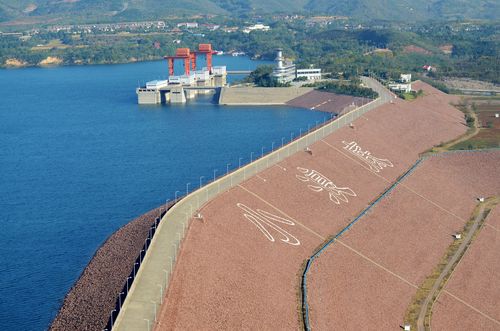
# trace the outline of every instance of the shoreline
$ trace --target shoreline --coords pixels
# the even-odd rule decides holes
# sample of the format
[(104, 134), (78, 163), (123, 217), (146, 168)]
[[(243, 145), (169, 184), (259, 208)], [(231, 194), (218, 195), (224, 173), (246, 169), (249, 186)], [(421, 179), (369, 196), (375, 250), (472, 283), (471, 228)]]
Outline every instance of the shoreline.
[(50, 323), (47, 330), (66, 330), (89, 329), (101, 330), (105, 328), (109, 319), (109, 312), (115, 308), (117, 297), (132, 271), (134, 264), (148, 235), (149, 230), (155, 219), (172, 206), (174, 202), (170, 202), (166, 209), (164, 205), (151, 210), (135, 218), (121, 227), (107, 238), (96, 250), (94, 255), (67, 293), (64, 298), (55, 318)]

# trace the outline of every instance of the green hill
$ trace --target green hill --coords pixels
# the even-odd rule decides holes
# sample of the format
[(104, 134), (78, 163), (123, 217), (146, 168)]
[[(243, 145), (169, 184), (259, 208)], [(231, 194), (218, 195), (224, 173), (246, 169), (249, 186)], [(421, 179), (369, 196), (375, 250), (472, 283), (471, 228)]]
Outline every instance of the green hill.
[(121, 19), (138, 19), (157, 18), (187, 14), (215, 14), (234, 15), (268, 13), (309, 13), (342, 15), (365, 19), (414, 21), (428, 19), (454, 19), (458, 18), (487, 19), (497, 19), (500, 11), (500, 1), (496, 0), (423, 0), (417, 2), (410, 0), (239, 0), (107, 0), (0, 0), (0, 21), (31, 17), (66, 17), (73, 15), (75, 20), (112, 18)]

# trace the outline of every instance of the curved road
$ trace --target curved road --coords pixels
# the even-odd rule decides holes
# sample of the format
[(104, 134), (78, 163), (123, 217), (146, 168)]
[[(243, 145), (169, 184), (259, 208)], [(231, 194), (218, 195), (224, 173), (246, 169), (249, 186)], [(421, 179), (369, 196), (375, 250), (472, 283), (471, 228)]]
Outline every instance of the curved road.
[(424, 331), (426, 330), (424, 325), (426, 314), (428, 307), (433, 301), (434, 296), (439, 290), (440, 285), (442, 284), (445, 277), (451, 272), (454, 265), (461, 257), (472, 239), (478, 228), (480, 223), (484, 216), (484, 212), (487, 204), (482, 203), (480, 209), (478, 215), (477, 215), (471, 228), (468, 232), (466, 237), (448, 263), (435, 282), (432, 288), (421, 307), (418, 317), (417, 322), (417, 331)]

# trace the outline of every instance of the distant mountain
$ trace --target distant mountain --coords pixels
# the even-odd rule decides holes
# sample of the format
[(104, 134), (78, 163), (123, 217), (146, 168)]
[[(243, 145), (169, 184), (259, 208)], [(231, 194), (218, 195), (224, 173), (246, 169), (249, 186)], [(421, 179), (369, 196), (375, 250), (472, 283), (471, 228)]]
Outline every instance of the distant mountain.
[(423, 0), (419, 1), (407, 0), (14, 0), (0, 0), (0, 21), (39, 16), (46, 17), (67, 17), (72, 14), (76, 18), (105, 18), (113, 17), (127, 19), (139, 19), (156, 18), (189, 14), (212, 14), (237, 15), (257, 13), (295, 13), (304, 12), (322, 14), (342, 15), (366, 19), (384, 19), (389, 20), (410, 21), (430, 19), (454, 19), (458, 18), (481, 19), (497, 19), (500, 12), (500, 0)]

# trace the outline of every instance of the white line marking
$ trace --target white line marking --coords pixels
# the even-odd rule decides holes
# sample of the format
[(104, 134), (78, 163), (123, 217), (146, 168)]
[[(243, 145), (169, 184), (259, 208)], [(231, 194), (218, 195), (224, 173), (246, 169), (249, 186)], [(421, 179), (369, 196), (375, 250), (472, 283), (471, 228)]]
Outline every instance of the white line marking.
[(267, 228), (268, 227), (273, 229), (283, 237), (283, 239), (279, 239), (284, 243), (292, 245), (300, 245), (300, 241), (295, 237), (274, 223), (276, 222), (293, 226), (295, 225), (294, 222), (272, 214), (268, 212), (258, 209), (255, 211), (245, 205), (241, 203), (236, 203), (237, 206), (244, 211), (243, 216), (257, 227), (266, 237), (270, 242), (275, 242), (274, 238)]
[(256, 177), (257, 177), (263, 181), (263, 182), (267, 182), (267, 180), (263, 178), (259, 175), (257, 173)]
[(485, 313), (471, 305), (466, 302), (458, 297), (454, 295), (448, 291), (447, 290), (443, 290), (443, 291), (454, 299), (460, 302), (466, 306), (480, 314), (493, 322), (499, 325), (500, 325), (500, 321), (496, 320), (495, 318), (491, 317)]
[(309, 189), (315, 192), (320, 192), (324, 190), (329, 192), (329, 197), (332, 202), (339, 205), (341, 201), (349, 203), (348, 196), (357, 197), (356, 193), (351, 189), (347, 187), (338, 187), (328, 178), (317, 171), (299, 167), (296, 168), (302, 175), (296, 175), (297, 179), (303, 182), (310, 182), (318, 185), (308, 185)]
[(279, 212), (286, 217), (294, 222), (294, 223), (299, 225), (322, 240), (324, 241), (326, 238), (316, 232), (303, 224), (281, 210), (255, 193), (246, 188), (240, 184), (240, 185), (237, 186), (239, 187), (245, 191), (252, 195), (267, 205)]
[(371, 170), (378, 173), (382, 170), (387, 167), (395, 167), (388, 159), (382, 159), (374, 157), (368, 150), (364, 151), (362, 149), (355, 141), (349, 142), (341, 141), (344, 145), (343, 149), (347, 151), (358, 158), (369, 166)]
[(287, 171), (287, 169), (283, 167), (278, 164), (275, 164), (275, 166), (279, 167), (281, 170), (286, 171)]

